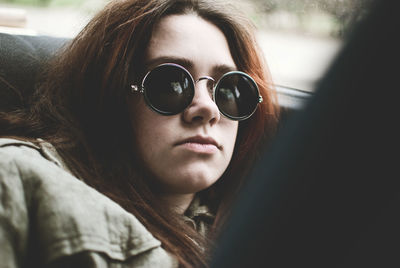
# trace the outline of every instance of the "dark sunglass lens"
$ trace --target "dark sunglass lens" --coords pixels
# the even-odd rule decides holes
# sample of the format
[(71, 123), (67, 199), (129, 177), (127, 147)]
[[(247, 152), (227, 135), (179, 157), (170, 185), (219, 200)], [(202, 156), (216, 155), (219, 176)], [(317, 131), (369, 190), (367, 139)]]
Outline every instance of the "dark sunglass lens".
[(238, 120), (245, 119), (253, 113), (257, 106), (259, 93), (256, 85), (254, 81), (249, 77), (244, 74), (240, 73), (232, 73), (225, 75), (219, 82), (215, 94), (215, 100), (217, 105), (222, 113), (226, 116), (230, 118)]
[(172, 65), (160, 65), (151, 71), (144, 80), (144, 89), (145, 97), (150, 106), (158, 112), (167, 115), (177, 114), (183, 111), (192, 101), (194, 94), (194, 87), (190, 76), (186, 71), (179, 67)]

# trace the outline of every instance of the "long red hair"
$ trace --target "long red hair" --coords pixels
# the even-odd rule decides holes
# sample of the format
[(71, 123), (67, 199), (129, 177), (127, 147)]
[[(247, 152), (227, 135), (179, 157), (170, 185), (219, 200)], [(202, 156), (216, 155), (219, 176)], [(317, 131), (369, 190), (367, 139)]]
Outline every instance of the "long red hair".
[(60, 52), (50, 63), (39, 86), (29, 111), (0, 114), (0, 135), (17, 136), (45, 139), (54, 145), (72, 172), (87, 183), (112, 199), (137, 217), (153, 235), (161, 241), (164, 249), (176, 256), (182, 266), (207, 266), (207, 258), (205, 248), (209, 248), (209, 240), (202, 237), (188, 226), (176, 215), (161, 204), (149, 188), (140, 167), (136, 163), (140, 163), (135, 152), (126, 101), (130, 83), (138, 78), (143, 69), (141, 65), (142, 57), (151, 37), (152, 30), (160, 19), (167, 15), (193, 13), (214, 24), (223, 32), (228, 41), (232, 56), (239, 69), (251, 75), (257, 83), (264, 100), (251, 118), (240, 123), (234, 155), (227, 170), (217, 183), (201, 193), (216, 214), (213, 230), (218, 230), (224, 223), (229, 212), (229, 208), (245, 179), (246, 172), (251, 166), (261, 143), (272, 137), (278, 123), (278, 110), (270, 75), (262, 54), (257, 44), (253, 27), (248, 21), (224, 5), (219, 6), (215, 1), (201, 0), (125, 0), (111, 2), (69, 43)]

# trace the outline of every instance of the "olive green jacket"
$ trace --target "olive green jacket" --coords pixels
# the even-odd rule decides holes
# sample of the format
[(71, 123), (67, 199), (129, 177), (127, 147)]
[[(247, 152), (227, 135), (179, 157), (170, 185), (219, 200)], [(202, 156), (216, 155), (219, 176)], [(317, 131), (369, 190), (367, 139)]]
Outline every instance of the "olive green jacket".
[[(131, 214), (126, 211), (116, 203), (72, 175), (65, 166), (53, 147), (47, 143), (43, 142), (38, 145), (32, 143), (11, 139), (0, 138), (0, 267), (142, 267), (178, 267), (177, 260), (163, 249), (160, 242)], [(196, 205), (189, 214), (188, 220), (196, 225), (195, 221), (189, 218), (201, 215), (212, 217), (205, 207)], [(204, 224), (199, 223), (199, 231), (204, 231)]]

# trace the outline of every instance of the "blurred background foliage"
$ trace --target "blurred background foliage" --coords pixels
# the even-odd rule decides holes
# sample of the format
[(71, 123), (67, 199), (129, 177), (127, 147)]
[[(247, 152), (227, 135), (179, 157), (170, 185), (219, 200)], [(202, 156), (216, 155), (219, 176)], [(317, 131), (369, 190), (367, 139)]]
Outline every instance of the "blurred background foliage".
[[(229, 1), (247, 5), (246, 11), (251, 13), (250, 16), (258, 27), (274, 30), (300, 31), (312, 34), (341, 38), (346, 34), (354, 23), (364, 16), (368, 7), (373, 0), (231, 0)], [(34, 6), (49, 7), (72, 6), (76, 7), (83, 6), (87, 9), (88, 7), (93, 6), (97, 10), (99, 6), (106, 4), (109, 0), (0, 0), (0, 2), (11, 4)]]
[(1, 0), (0, 2), (16, 4), (22, 5), (35, 6), (47, 7), (50, 6), (60, 6), (79, 5), (86, 1), (84, 0)]
[[(304, 90), (314, 90), (316, 84), (327, 68), (355, 24), (366, 15), (369, 6), (374, 0), (220, 0), (233, 5), (251, 19), (257, 28), (257, 37), (267, 60), (276, 84)], [(0, 0), (0, 18), (3, 10), (3, 14), (15, 12), (24, 24), (18, 22), (15, 31), (11, 28), (2, 28), (0, 20), (0, 32), (5, 31), (9, 33), (58, 36), (63, 37), (74, 37), (100, 9), (110, 1), (124, 1), (122, 0)]]
[(289, 30), (299, 30), (312, 32), (329, 35), (335, 37), (344, 37), (354, 24), (365, 16), (373, 0), (251, 0), (258, 9), (256, 21), (263, 26), (275, 28), (283, 28)]

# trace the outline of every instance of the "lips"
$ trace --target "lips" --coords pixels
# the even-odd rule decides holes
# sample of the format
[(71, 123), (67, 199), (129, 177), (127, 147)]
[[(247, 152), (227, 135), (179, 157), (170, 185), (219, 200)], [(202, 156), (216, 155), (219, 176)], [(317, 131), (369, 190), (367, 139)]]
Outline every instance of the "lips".
[(182, 140), (175, 144), (177, 145), (192, 144), (196, 144), (206, 146), (214, 146), (221, 150), (222, 146), (216, 142), (213, 138), (209, 137), (205, 137), (201, 136), (197, 135), (199, 136), (195, 136)]

